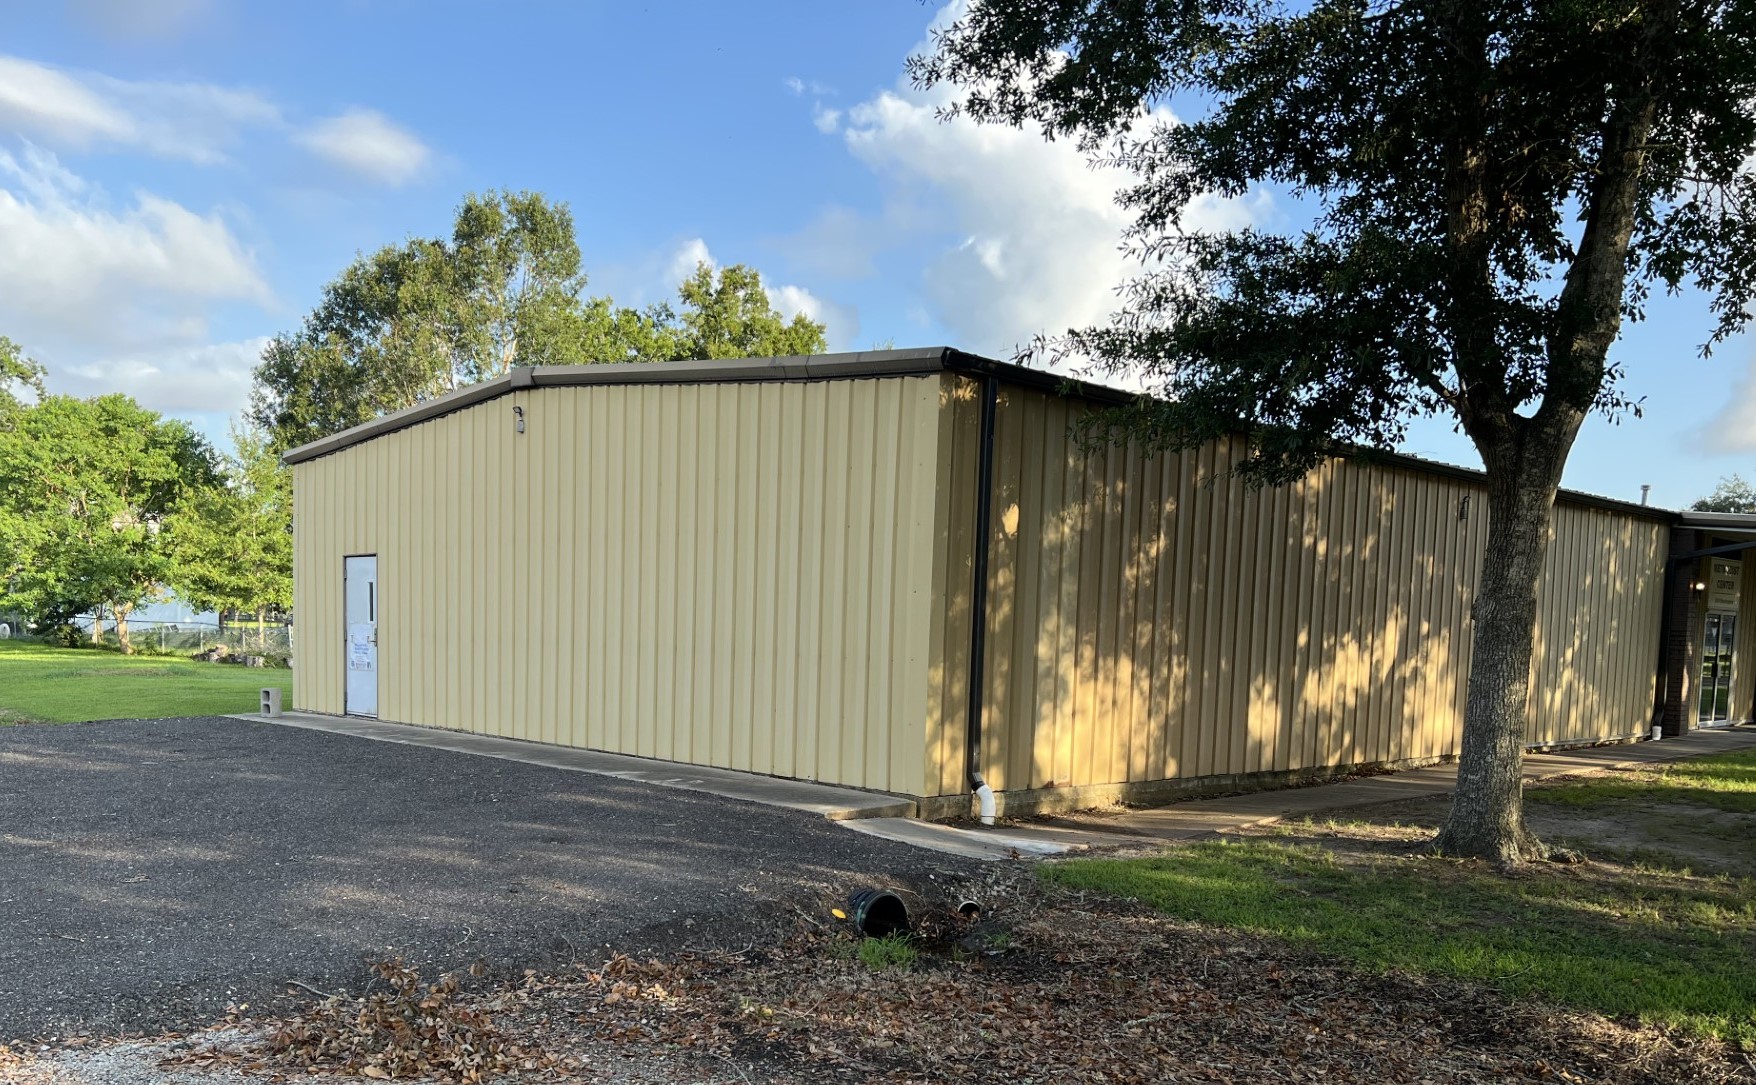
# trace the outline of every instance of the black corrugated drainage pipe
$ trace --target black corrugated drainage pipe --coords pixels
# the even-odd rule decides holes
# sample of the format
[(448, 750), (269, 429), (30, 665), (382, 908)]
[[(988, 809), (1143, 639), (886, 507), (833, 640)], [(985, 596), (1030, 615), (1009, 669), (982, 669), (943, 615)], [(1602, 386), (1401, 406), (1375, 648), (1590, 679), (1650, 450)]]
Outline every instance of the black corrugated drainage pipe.
[(966, 725), (966, 742), (969, 782), (978, 800), (980, 821), (990, 826), (995, 820), (995, 795), (981, 773), (981, 751), (985, 680), (985, 651), (995, 434), (999, 379), (991, 374), (983, 377), (981, 412), (978, 435), (978, 464), (971, 606), (971, 638), (968, 680), (968, 715)]

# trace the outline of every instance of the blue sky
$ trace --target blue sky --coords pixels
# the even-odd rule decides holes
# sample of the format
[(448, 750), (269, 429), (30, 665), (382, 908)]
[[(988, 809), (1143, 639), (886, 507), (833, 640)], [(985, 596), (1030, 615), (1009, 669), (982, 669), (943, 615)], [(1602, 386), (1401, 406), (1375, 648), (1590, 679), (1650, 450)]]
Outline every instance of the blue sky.
[[(759, 4), (533, 2), (487, 5), (418, 0), (343, 0), (269, 4), (232, 0), (0, 2), (0, 329), (49, 365), (52, 388), (82, 394), (121, 389), (218, 437), (247, 394), (250, 367), (263, 338), (292, 327), (353, 255), (414, 235), (444, 234), (462, 193), (497, 187), (536, 189), (573, 206), (592, 289), (634, 305), (665, 298), (696, 257), (758, 266), (780, 305), (825, 320), (835, 349), (947, 343), (1002, 357), (1037, 331), (1101, 320), (1128, 265), (1115, 249), (1125, 218), (1109, 201), (1120, 179), (1031, 134), (938, 122), (939, 99), (908, 88), (901, 67), (940, 10), (911, 0)], [(1648, 481), (1656, 504), (1682, 505), (1734, 470), (1756, 478), (1756, 384), (1749, 341), (1731, 342), (1706, 362), (1694, 352), (1706, 323), (1701, 298), (1664, 299), (1618, 350), (1646, 418), (1587, 425), (1565, 480), (1572, 487), (1633, 499)], [(1420, 423), (1405, 450), (1450, 462), (1475, 464), (1469, 444), (1440, 423)], [(1276, 222), (1280, 209), (1267, 197), (1203, 209), (1204, 222)]]

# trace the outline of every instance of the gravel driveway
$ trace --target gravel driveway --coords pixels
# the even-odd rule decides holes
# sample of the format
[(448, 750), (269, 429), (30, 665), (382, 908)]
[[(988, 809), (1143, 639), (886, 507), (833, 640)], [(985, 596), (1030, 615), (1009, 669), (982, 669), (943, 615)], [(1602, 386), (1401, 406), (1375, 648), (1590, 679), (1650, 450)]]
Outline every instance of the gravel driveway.
[(584, 774), (260, 723), (198, 718), (0, 728), (0, 1040), (150, 1030), (204, 1023), (223, 1014), (229, 1001), (268, 1005), (295, 979), (325, 991), (362, 984), (366, 958), (396, 953), (429, 969), (456, 969), (484, 957), (499, 971), (603, 959), (606, 943), (631, 950), (692, 939), (710, 943), (769, 911), (768, 903), (880, 882), (924, 891), (971, 868), (957, 859), (848, 832), (814, 816)]

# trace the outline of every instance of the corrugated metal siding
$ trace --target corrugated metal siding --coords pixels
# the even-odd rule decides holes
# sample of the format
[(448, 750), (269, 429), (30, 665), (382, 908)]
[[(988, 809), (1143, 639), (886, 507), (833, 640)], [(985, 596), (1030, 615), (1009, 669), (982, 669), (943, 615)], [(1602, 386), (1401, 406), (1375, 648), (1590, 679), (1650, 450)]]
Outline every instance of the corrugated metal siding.
[[(1333, 460), (1293, 487), (1252, 491), (1229, 475), (1238, 448), (1221, 445), (1148, 459), (1125, 447), (1085, 452), (1066, 437), (1079, 405), (1052, 395), (1008, 387), (997, 418), (983, 770), (997, 789), (1025, 789), (1298, 769), (1442, 755), (1457, 750), (1467, 675), (1470, 603), (1486, 538), (1485, 491), (1469, 482), (1398, 468)], [(1650, 714), (1665, 529), (1659, 524), (1570, 505), (1559, 510), (1546, 580), (1531, 741), (1573, 741), (1638, 733)], [(929, 747), (937, 794), (963, 791), (964, 672), (968, 641), (967, 538), (953, 530), (938, 537), (947, 571)], [(941, 514), (956, 525), (970, 521), (977, 431), (974, 381), (948, 376)]]
[[(824, 382), (541, 388), (482, 404), (295, 467), (297, 609), (301, 650), (294, 700), (302, 710), (342, 712), (341, 558), (344, 553), (378, 553), (380, 588), (380, 716), (389, 719), (917, 794), (925, 771), (920, 722), (927, 701), (941, 386), (938, 376)], [(525, 407), (528, 431), (514, 435), (512, 407)]]
[(1650, 728), (1655, 688), (1668, 532), (1664, 525), (1597, 509), (1561, 504), (1555, 509), (1554, 532), (1539, 604), (1535, 664), (1533, 668), (1531, 742), (1536, 743), (1575, 743), (1643, 734)]

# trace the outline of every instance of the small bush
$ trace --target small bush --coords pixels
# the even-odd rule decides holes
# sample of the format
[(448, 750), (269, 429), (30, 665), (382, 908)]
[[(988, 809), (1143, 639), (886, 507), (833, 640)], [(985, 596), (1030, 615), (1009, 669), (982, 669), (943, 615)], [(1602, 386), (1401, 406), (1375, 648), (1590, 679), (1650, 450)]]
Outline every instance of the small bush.
[(909, 935), (898, 933), (879, 938), (869, 938), (859, 944), (858, 957), (872, 971), (883, 971), (891, 969), (910, 971), (918, 959), (920, 953)]
[(89, 636), (86, 632), (70, 624), (62, 624), (54, 627), (42, 634), (42, 639), (47, 643), (60, 647), (78, 649), (90, 646)]

